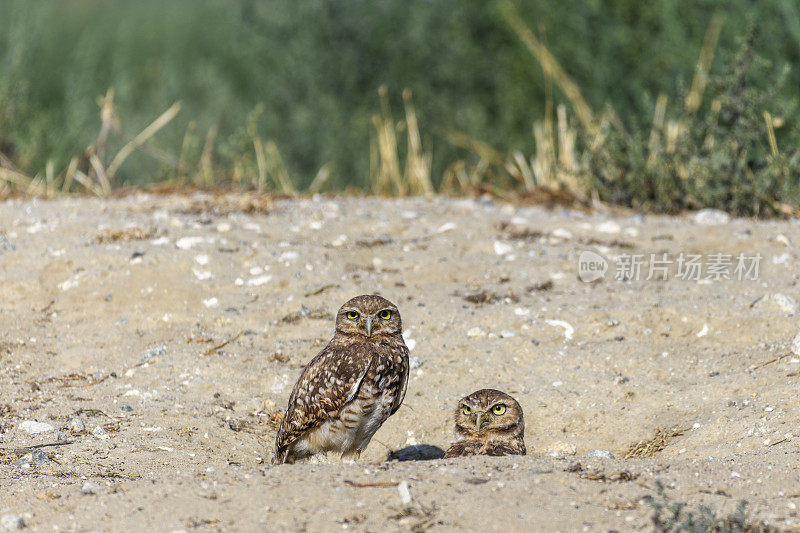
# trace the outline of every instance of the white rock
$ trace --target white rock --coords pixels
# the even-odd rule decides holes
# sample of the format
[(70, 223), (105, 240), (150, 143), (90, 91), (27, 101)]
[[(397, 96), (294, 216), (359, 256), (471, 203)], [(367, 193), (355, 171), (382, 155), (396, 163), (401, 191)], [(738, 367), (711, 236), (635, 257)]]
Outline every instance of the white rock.
[(86, 481), (81, 488), (81, 492), (86, 495), (91, 495), (95, 494), (101, 490), (102, 488), (100, 485), (92, 481)]
[(198, 280), (202, 281), (210, 279), (212, 275), (210, 271), (201, 271), (197, 269), (192, 269), (194, 274)]
[(585, 454), (586, 457), (596, 457), (608, 459), (615, 459), (615, 457), (610, 451), (606, 450), (595, 449)]
[(456, 224), (452, 222), (447, 222), (439, 227), (436, 231), (436, 233), (444, 233), (453, 230), (457, 228)]
[(800, 356), (800, 331), (794, 338), (791, 344), (791, 350), (794, 355)]
[(552, 237), (561, 239), (566, 240), (572, 239), (573, 237), (572, 233), (565, 229), (561, 228), (557, 228), (551, 233)]
[(199, 254), (194, 257), (195, 263), (196, 261), (199, 265), (203, 266), (208, 264), (210, 260), (209, 256), (205, 254)]
[(106, 440), (110, 438), (109, 434), (107, 432), (102, 426), (98, 425), (92, 431), (93, 435), (97, 438), (101, 440)]
[(199, 244), (207, 242), (213, 242), (213, 239), (208, 238), (199, 236), (193, 236), (191, 237), (183, 237), (177, 240), (175, 244), (176, 247), (183, 250), (188, 250)]
[(409, 358), (409, 366), (411, 370), (414, 370), (422, 366), (422, 362), (419, 357), (412, 356), (410, 357)]
[(220, 304), (218, 300), (215, 296), (211, 298), (202, 300), (202, 302), (205, 307), (210, 308), (216, 307)]
[(22, 517), (18, 515), (9, 513), (10, 514), (3, 514), (0, 518), (0, 527), (5, 531), (11, 531), (23, 529), (25, 527), (25, 523)]
[(784, 312), (791, 315), (797, 313), (799, 308), (798, 303), (795, 299), (785, 294), (781, 293), (776, 293), (771, 296), (771, 300)]
[(709, 331), (709, 328), (707, 324), (704, 324), (704, 325), (701, 331), (699, 331), (696, 335), (698, 338), (703, 337), (707, 335)]
[(467, 332), (467, 336), (472, 338), (485, 337), (487, 333), (480, 328), (478, 327), (473, 327)]
[(778, 234), (775, 238), (776, 242), (779, 242), (783, 244), (787, 247), (791, 247), (791, 243), (789, 239), (783, 234)]
[(494, 250), (495, 254), (500, 255), (505, 255), (511, 253), (513, 250), (513, 246), (507, 243), (499, 241), (495, 241), (493, 245)]
[(499, 335), (501, 338), (510, 338), (515, 336), (516, 335), (515, 331), (508, 329), (501, 330), (501, 331)]
[(55, 429), (51, 424), (34, 421), (30, 420), (26, 420), (19, 425), (20, 429), (24, 430), (29, 434), (36, 434), (49, 432)]
[(247, 282), (247, 286), (259, 286), (267, 283), (272, 280), (272, 275), (265, 275), (249, 279)]
[(278, 260), (279, 261), (283, 262), (284, 261), (291, 261), (297, 259), (299, 256), (298, 252), (294, 251), (285, 251), (287, 252), (282, 253)]
[(66, 291), (77, 286), (79, 282), (77, 277), (73, 277), (58, 284), (58, 286), (61, 290)]
[(784, 253), (780, 255), (772, 257), (772, 264), (778, 265), (779, 264), (783, 264), (788, 265), (791, 260), (791, 255), (788, 253)]
[(706, 225), (720, 225), (729, 223), (730, 219), (730, 215), (723, 211), (716, 209), (703, 209), (690, 216), (690, 219), (697, 224)]
[(346, 235), (342, 234), (330, 242), (331, 246), (336, 247), (340, 247), (344, 245), (347, 241), (348, 239)]
[(566, 340), (570, 340), (573, 336), (574, 332), (574, 327), (568, 323), (564, 321), (560, 320), (544, 320), (548, 325), (556, 327), (562, 327), (564, 330), (564, 335)]
[(603, 233), (613, 234), (617, 234), (621, 232), (621, 227), (616, 221), (609, 220), (599, 224), (595, 227), (596, 231)]
[(401, 501), (403, 505), (408, 505), (411, 503), (412, 499), (410, 491), (408, 482), (404, 480), (398, 486), (398, 491)]
[(218, 224), (217, 224), (216, 228), (217, 232), (222, 233), (229, 232), (232, 228), (231, 224), (227, 222), (222, 222)]
[(85, 430), (85, 425), (83, 421), (80, 417), (75, 417), (68, 420), (67, 425), (68, 429), (74, 434), (82, 434)]

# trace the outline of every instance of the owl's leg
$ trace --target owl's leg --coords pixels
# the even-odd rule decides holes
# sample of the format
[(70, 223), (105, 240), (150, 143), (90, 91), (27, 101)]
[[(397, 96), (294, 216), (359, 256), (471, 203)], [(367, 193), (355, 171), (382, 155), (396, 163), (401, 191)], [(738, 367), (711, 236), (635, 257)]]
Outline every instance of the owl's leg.
[(357, 462), (359, 458), (362, 451), (357, 449), (352, 451), (343, 453), (341, 457), (342, 462), (348, 462), (352, 463)]

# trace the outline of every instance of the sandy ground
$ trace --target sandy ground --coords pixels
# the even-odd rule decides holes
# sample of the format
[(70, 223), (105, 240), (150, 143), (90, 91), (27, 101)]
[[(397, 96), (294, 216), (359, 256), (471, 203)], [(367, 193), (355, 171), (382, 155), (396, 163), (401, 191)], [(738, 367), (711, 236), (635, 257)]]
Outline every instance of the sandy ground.
[[(121, 199), (13, 200), (0, 204), (0, 514), (11, 527), (17, 514), (31, 531), (76, 530), (359, 530), (623, 531), (653, 528), (654, 509), (646, 500), (662, 482), (668, 502), (710, 506), (726, 517), (747, 499), (747, 520), (790, 529), (800, 527), (800, 402), (797, 391), (800, 360), (789, 349), (797, 330), (798, 223), (738, 219), (703, 225), (688, 217), (589, 214), (476, 200), (325, 198), (268, 201), (259, 198), (136, 195)], [(381, 428), (358, 464), (344, 464), (333, 458), (298, 465), (269, 466), (277, 421), (300, 370), (331, 336), (333, 313), (350, 296), (377, 292), (398, 304), (414, 363), (404, 406)], [(460, 396), (488, 386), (514, 394), (525, 409), (527, 457), (385, 461), (390, 452), (421, 445), (446, 449), (452, 434), (452, 410)], [(617, 281), (613, 263), (603, 280), (588, 284), (578, 279), (578, 256), (589, 249), (619, 263), (625, 254), (748, 254), (762, 254), (758, 280), (655, 280)], [(401, 500), (398, 482), (407, 482), (412, 502)], [(615, 458), (585, 456), (593, 450), (608, 450)]]

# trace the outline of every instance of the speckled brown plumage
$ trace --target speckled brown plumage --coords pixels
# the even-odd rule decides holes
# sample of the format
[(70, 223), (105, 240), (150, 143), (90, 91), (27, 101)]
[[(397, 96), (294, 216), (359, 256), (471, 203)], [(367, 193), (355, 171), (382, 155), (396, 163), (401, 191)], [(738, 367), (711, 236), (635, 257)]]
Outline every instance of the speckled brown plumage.
[(402, 323), (396, 306), (384, 298), (374, 295), (362, 295), (351, 299), (343, 305), (337, 314), (335, 333), (328, 345), (305, 367), (294, 387), (276, 438), (274, 464), (289, 463), (319, 453), (331, 451), (356, 458), (366, 447), (373, 435), (386, 419), (397, 411), (405, 395), (409, 372), (408, 351), (402, 337)]
[(462, 398), (457, 405), (455, 416), (455, 430), (456, 440), (445, 453), (445, 458), (475, 455), (501, 456), (506, 455), (526, 455), (526, 448), (524, 442), (524, 421), (522, 409), (518, 402), (508, 394), (494, 389), (482, 389)]

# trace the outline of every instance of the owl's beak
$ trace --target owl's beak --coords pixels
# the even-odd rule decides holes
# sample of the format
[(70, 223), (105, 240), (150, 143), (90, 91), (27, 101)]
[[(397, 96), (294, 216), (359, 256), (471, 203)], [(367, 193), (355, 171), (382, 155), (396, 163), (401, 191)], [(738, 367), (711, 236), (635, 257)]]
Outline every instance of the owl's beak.
[(371, 317), (366, 317), (366, 332), (367, 336), (371, 336), (372, 332), (372, 322), (373, 318)]
[(476, 431), (480, 431), (482, 424), (483, 413), (479, 412), (476, 416)]

